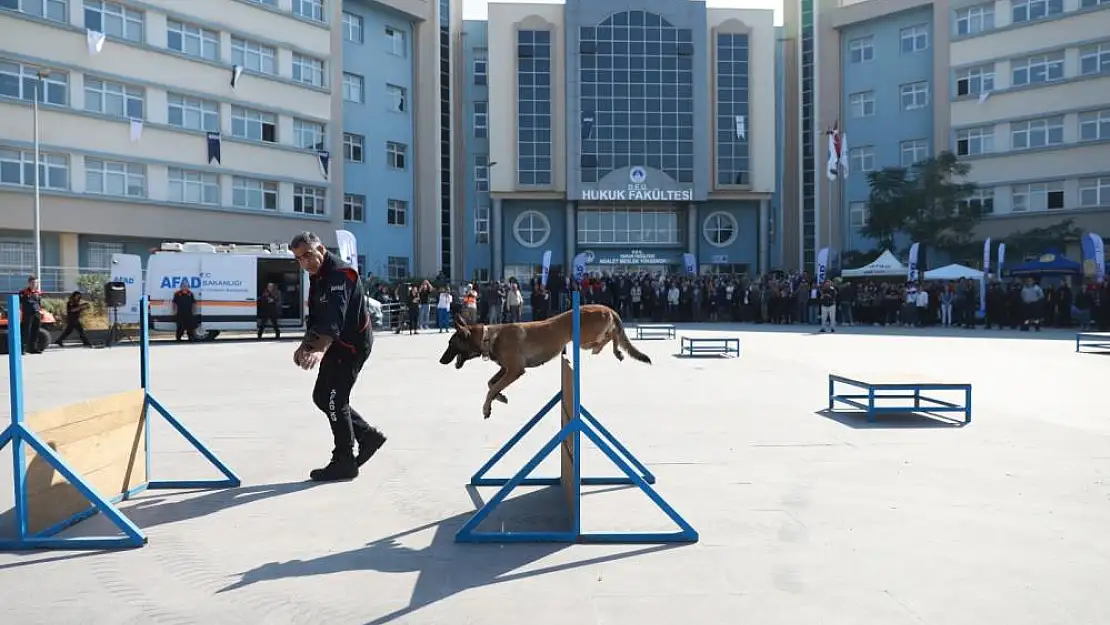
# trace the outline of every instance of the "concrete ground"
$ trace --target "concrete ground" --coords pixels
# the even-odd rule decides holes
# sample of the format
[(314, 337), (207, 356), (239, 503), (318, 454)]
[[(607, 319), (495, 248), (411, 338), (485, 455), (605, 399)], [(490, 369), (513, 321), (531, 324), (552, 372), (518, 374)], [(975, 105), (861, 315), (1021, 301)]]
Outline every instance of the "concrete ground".
[[(813, 335), (805, 328), (703, 326), (680, 334), (738, 333), (744, 345), (742, 359), (679, 359), (677, 340), (638, 342), (655, 364), (583, 354), (583, 403), (656, 473), (658, 491), (700, 531), (700, 543), (681, 546), (459, 545), (453, 535), (476, 508), (464, 485), (473, 471), (557, 390), (556, 364), (531, 372), (507, 391), (510, 401), (484, 422), (479, 411), (492, 364), (473, 360), (461, 371), (437, 363), (447, 335), (381, 336), (353, 403), (391, 438), (353, 483), (306, 485), (307, 472), (327, 460), (331, 439), (323, 417), (308, 403), (313, 377), (290, 364), (295, 342), (218, 341), (199, 345), (158, 344), (152, 349), (154, 394), (243, 477), (242, 489), (193, 493), (149, 492), (121, 507), (150, 537), (146, 548), (112, 553), (47, 552), (0, 555), (3, 622), (21, 625), (226, 624), (668, 625), (683, 624), (893, 625), (930, 624), (1080, 625), (1110, 622), (1110, 540), (1110, 421), (1104, 404), (1110, 357), (1074, 353), (1073, 333), (846, 329), (834, 335)], [(924, 417), (892, 416), (873, 426), (856, 416), (823, 416), (830, 370), (974, 382), (974, 422), (956, 428)], [(32, 411), (127, 389), (138, 382), (137, 350), (123, 345), (109, 350), (68, 349), (26, 359), (27, 406)], [(583, 497), (583, 520), (587, 530), (670, 530), (669, 521), (634, 489), (610, 487)], [(562, 524), (562, 495), (553, 489), (521, 489), (492, 522), (509, 530)], [(161, 479), (214, 477), (215, 472), (162, 422), (155, 428), (154, 477)], [(497, 471), (509, 476), (556, 430), (553, 415)], [(111, 525), (100, 515), (75, 526), (68, 535), (104, 534)], [(592, 474), (613, 474), (602, 457), (586, 453), (583, 467)], [(10, 481), (10, 462), (0, 462), (0, 485)], [(6, 487), (0, 494), (0, 512), (13, 504)], [(548, 475), (558, 470), (555, 460), (542, 465)]]

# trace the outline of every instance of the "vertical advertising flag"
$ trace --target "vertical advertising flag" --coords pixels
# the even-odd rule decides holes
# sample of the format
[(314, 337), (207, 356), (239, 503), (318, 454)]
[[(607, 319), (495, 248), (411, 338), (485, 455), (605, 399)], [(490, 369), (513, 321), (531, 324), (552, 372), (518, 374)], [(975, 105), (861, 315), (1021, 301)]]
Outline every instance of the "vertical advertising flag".
[(816, 258), (816, 263), (815, 276), (817, 284), (823, 284), (827, 278), (828, 272), (829, 247), (825, 247), (820, 249)]
[(697, 263), (694, 254), (690, 253), (684, 253), (683, 255), (685, 271), (689, 274), (696, 275), (697, 271)]
[(1095, 263), (1095, 278), (1097, 282), (1101, 283), (1105, 281), (1106, 274), (1104, 241), (1101, 236), (1093, 232), (1089, 232), (1088, 237), (1091, 241), (1093, 256)]
[(997, 267), (996, 272), (999, 277), (1001, 277), (1005, 261), (1006, 244), (1003, 242), (998, 244), (997, 259)]
[(919, 243), (915, 241), (912, 245), (909, 252), (907, 281), (911, 282), (918, 282), (918, 273)]
[(575, 256), (573, 260), (574, 278), (576, 282), (581, 282), (586, 272), (586, 266), (588, 255), (586, 252), (581, 252)]
[(552, 255), (552, 250), (548, 250), (543, 253), (542, 260), (541, 281), (541, 285), (546, 288), (549, 274)]

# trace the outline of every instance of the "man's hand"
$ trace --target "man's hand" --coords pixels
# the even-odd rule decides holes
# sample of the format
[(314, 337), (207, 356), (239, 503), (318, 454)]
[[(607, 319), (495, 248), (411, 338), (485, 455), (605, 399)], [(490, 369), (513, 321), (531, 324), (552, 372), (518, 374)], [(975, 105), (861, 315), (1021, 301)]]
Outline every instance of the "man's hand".
[(320, 351), (315, 351), (310, 347), (302, 344), (294, 353), (293, 360), (296, 365), (305, 370), (309, 370), (313, 368), (319, 363), (324, 353)]

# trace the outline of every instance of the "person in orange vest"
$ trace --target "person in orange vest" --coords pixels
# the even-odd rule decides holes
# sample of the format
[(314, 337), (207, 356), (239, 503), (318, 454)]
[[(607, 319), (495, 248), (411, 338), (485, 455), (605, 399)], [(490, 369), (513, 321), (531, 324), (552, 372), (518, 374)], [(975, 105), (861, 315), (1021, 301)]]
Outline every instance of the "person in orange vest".
[(28, 279), (26, 288), (19, 292), (21, 314), (22, 354), (40, 354), (42, 350), (36, 349), (36, 340), (40, 331), (41, 323), (42, 294), (37, 276), (31, 275)]

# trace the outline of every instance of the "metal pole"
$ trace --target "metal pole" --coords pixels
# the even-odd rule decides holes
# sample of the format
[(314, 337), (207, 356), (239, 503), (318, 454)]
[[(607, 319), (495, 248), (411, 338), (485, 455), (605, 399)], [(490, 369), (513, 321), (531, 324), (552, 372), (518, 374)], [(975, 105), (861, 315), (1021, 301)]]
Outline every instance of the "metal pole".
[(41, 185), (39, 172), (41, 167), (40, 146), (39, 102), (42, 80), (46, 74), (43, 70), (39, 70), (36, 81), (33, 107), (34, 161), (34, 221), (33, 230), (35, 254), (35, 269), (34, 274), (40, 280), (40, 284), (44, 284), (42, 273), (41, 221)]

